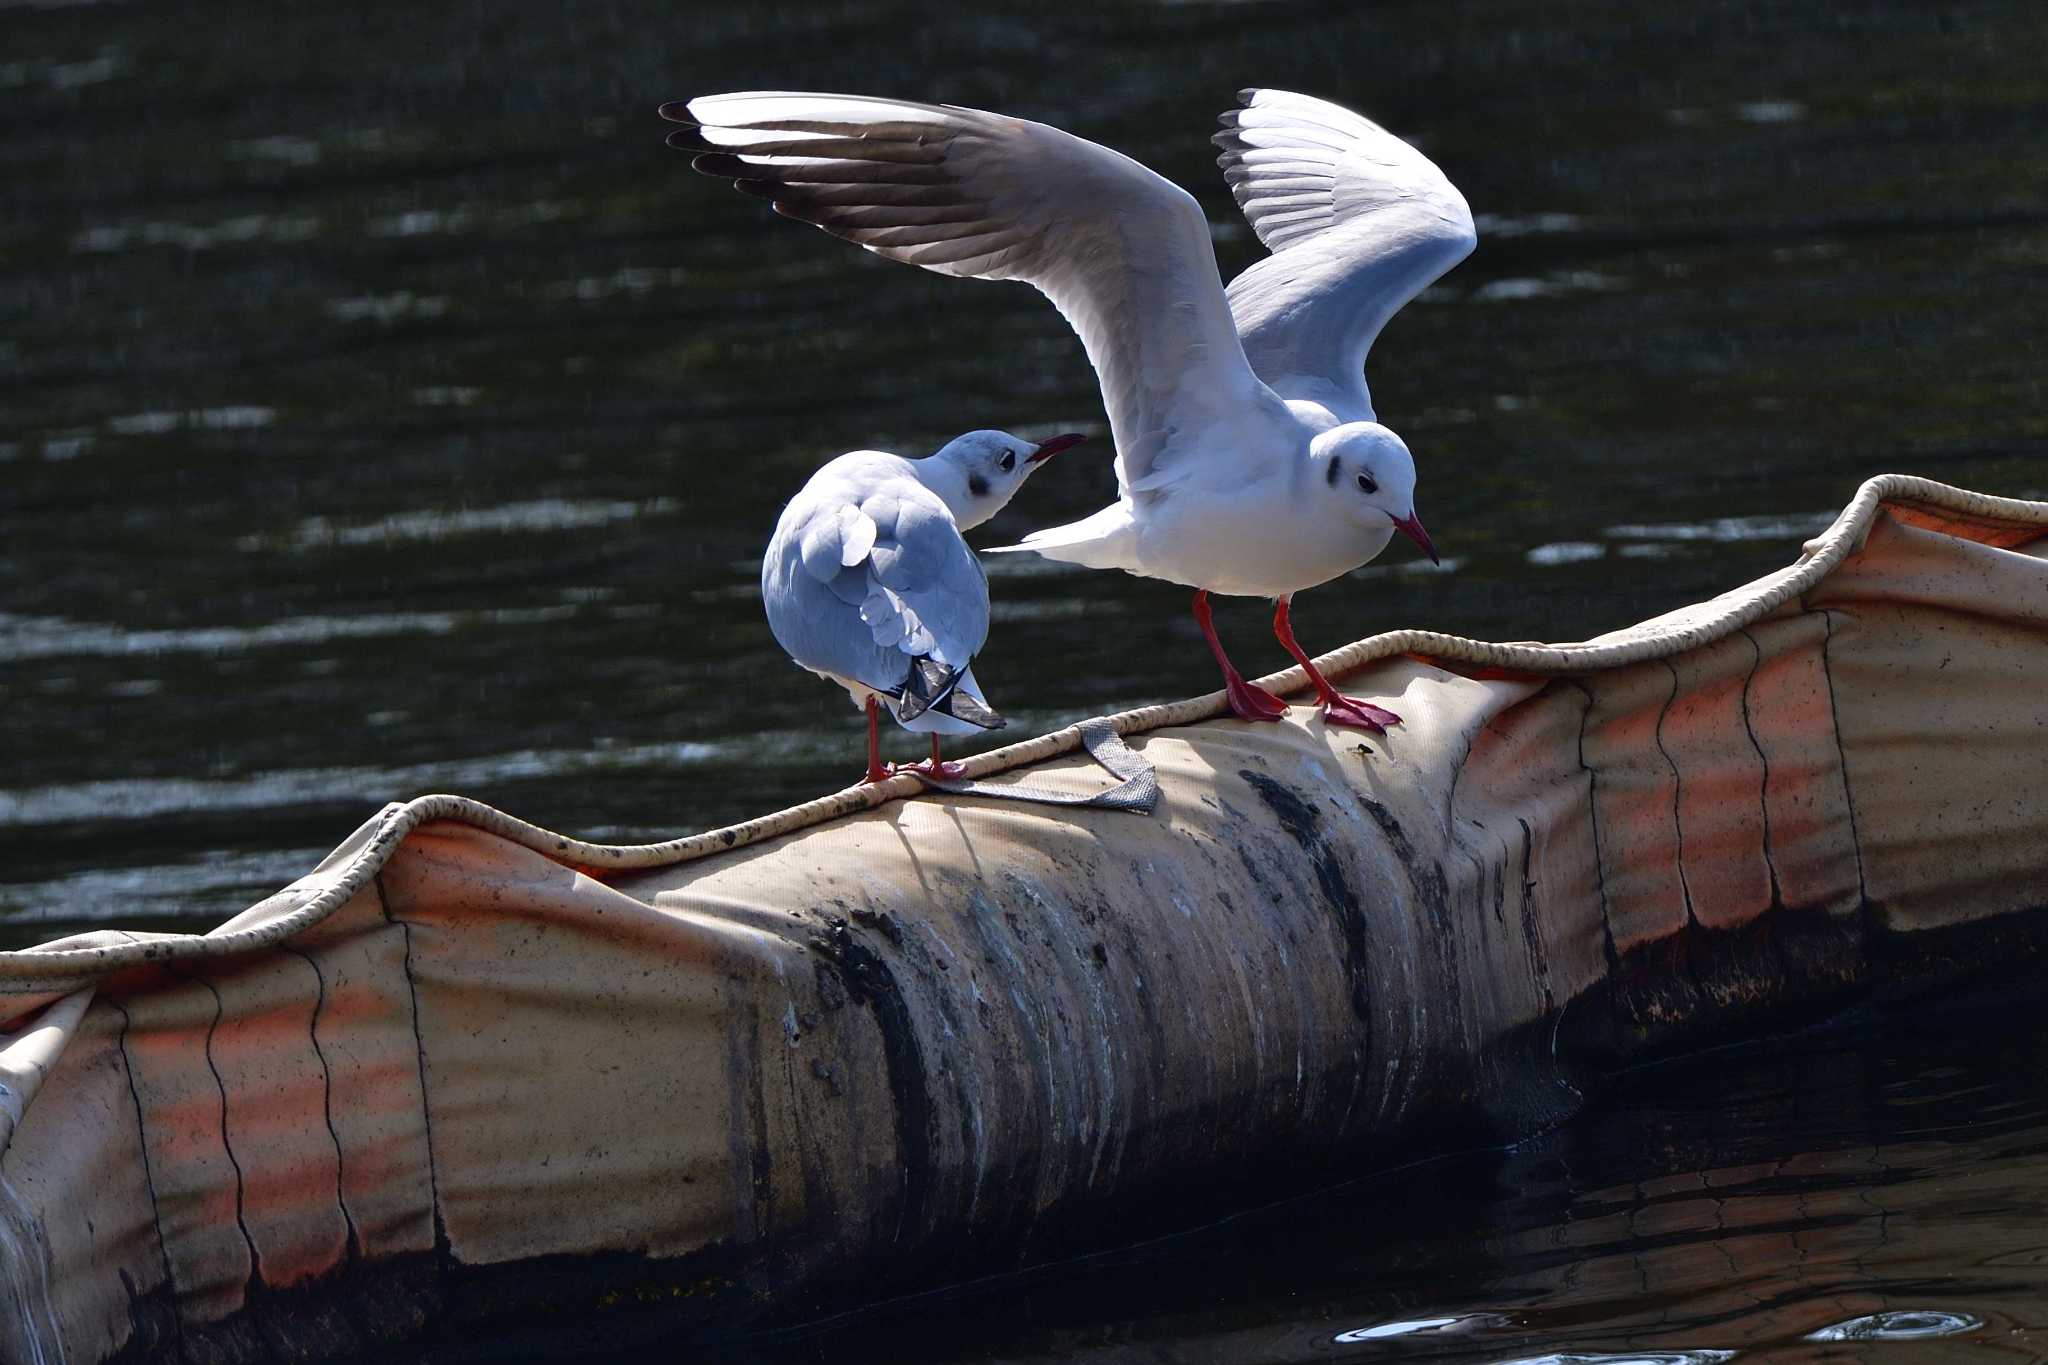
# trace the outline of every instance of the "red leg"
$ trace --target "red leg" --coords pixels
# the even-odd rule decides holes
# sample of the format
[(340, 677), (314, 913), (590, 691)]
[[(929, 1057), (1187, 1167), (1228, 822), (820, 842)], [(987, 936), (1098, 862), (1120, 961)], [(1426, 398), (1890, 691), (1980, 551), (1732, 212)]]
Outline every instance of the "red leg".
[(1359, 699), (1347, 697), (1337, 691), (1322, 675), (1296, 640), (1291, 625), (1291, 595), (1278, 598), (1274, 620), (1274, 633), (1287, 651), (1304, 669), (1319, 698), (1326, 724), (1345, 726), (1383, 733), (1387, 725), (1400, 723), (1402, 718), (1398, 714)]
[(882, 763), (880, 755), (878, 726), (880, 706), (877, 699), (870, 694), (865, 704), (868, 740), (868, 762), (864, 783), (873, 784), (885, 781), (891, 776), (890, 770)]
[(1278, 721), (1286, 715), (1286, 705), (1280, 698), (1246, 681), (1229, 659), (1215, 631), (1206, 589), (1195, 592), (1193, 612), (1210, 649), (1224, 676), (1229, 704), (1234, 714), (1246, 721)]
[(941, 757), (940, 740), (937, 734), (931, 736), (931, 756), (929, 760), (912, 765), (892, 766), (891, 773), (915, 773), (938, 781), (952, 781), (960, 779), (965, 774), (961, 764), (944, 762)]

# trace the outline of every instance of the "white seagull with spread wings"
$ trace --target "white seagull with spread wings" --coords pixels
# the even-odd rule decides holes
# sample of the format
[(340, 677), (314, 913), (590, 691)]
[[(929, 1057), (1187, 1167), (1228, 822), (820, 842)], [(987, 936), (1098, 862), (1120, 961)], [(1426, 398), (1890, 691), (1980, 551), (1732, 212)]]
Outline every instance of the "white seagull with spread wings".
[(1414, 508), (1415, 465), (1402, 439), (1377, 422), (1362, 370), (1370, 346), (1391, 314), (1471, 251), (1477, 233), (1466, 201), (1432, 162), (1374, 123), (1325, 101), (1274, 90), (1246, 90), (1217, 135), (1225, 176), (1269, 255), (1223, 289), (1206, 219), (1191, 195), (1128, 157), (1043, 124), (971, 109), (856, 96), (770, 92), (713, 95), (661, 106), (662, 116), (691, 125), (669, 141), (697, 153), (693, 166), (874, 253), (950, 275), (1028, 281), (1050, 298), (1078, 333), (1097, 372), (1116, 447), (1117, 502), (1082, 521), (1033, 533), (1012, 549), (1194, 586), (1194, 613), (1224, 676), (1232, 710), (1246, 720), (1279, 720), (1285, 704), (1242, 678), (1216, 638), (1208, 593), (1275, 598), (1274, 633), (1308, 674), (1329, 723), (1380, 730), (1399, 716), (1332, 688), (1293, 637), (1290, 597), (1371, 561), (1399, 530), (1437, 558)]

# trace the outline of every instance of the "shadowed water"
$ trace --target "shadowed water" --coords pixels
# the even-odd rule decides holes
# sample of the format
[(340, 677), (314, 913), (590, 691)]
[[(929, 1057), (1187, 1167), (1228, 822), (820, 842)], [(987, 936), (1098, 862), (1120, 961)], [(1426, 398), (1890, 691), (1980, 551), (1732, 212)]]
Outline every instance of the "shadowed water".
[[(1312, 650), (1404, 625), (1501, 638), (1579, 639), (1717, 592), (1785, 562), (1870, 473), (1910, 471), (2006, 495), (2048, 496), (2048, 9), (2029, 2), (1643, 6), (1602, 3), (1036, 5), (1006, 16), (882, 2), (702, 9), (634, 0), (436, 5), (0, 3), (0, 936), (15, 945), (106, 922), (200, 929), (289, 881), (383, 801), (450, 788), (594, 840), (648, 840), (749, 816), (838, 787), (860, 770), (858, 721), (843, 697), (777, 656), (756, 601), (757, 557), (782, 502), (825, 457), (863, 445), (920, 454), (967, 427), (1104, 431), (1091, 371), (1057, 313), (1025, 286), (964, 283), (877, 261), (690, 173), (651, 111), (679, 95), (756, 85), (946, 98), (1046, 119), (1132, 152), (1199, 196), (1227, 275), (1258, 255), (1212, 161), (1214, 115), (1254, 81), (1337, 98), (1415, 140), (1462, 186), (1480, 219), (1480, 250), (1388, 326), (1370, 372), (1380, 414), (1418, 453), (1420, 509), (1446, 559), (1434, 569), (1408, 549), (1301, 598), (1295, 619)], [(1443, 1234), (1380, 1232), (1379, 1205), (1425, 1198), (1408, 1180), (1363, 1197), (1358, 1261), (1322, 1209), (1309, 1265), (1279, 1231), (1221, 1282), (1172, 1271), (1228, 1306), (1174, 1318), (1159, 1359), (1306, 1359), (1360, 1352), (1562, 1360), (1594, 1341), (1711, 1352), (1793, 1330), (1771, 1297), (1729, 1292), (1721, 1321), (1762, 1326), (1660, 1337), (1639, 1325), (1673, 1309), (1665, 1251), (1636, 1249), (1627, 1226), (1700, 1257), (1699, 1285), (1748, 1282), (1747, 1251), (1659, 1220), (1758, 1219), (1760, 1263), (1830, 1255), (1819, 1221), (1907, 1277), (1887, 1191), (1936, 1189), (2000, 1155), (1969, 1143), (1973, 1097), (1934, 1097), (1925, 1149), (1822, 1138), (1876, 1118), (1862, 1081), (1811, 1087), (1792, 1112), (1712, 1103), (1615, 1118), (1496, 1163), (1447, 1170)], [(991, 565), (996, 627), (979, 671), (1016, 736), (1215, 685), (1180, 588), (1009, 558)], [(1913, 1330), (1962, 1263), (1930, 1251), (1926, 1294), (1852, 1293), (1797, 1328), (1841, 1334), (1785, 1350), (1826, 1359)], [(1106, 439), (1063, 457), (981, 536), (992, 542), (1092, 511), (1113, 494)], [(1011, 1337), (994, 1359), (1131, 1351), (1176, 1310), (1133, 1300), (1066, 1338)], [(1280, 666), (1263, 604), (1234, 603), (1218, 619), (1250, 672)], [(1545, 1316), (1562, 1276), (1613, 1274), (1644, 1286), (1569, 1319)], [(1681, 1129), (1749, 1112), (1766, 1131), (1695, 1151)], [(1913, 1358), (2005, 1330), (1995, 1294), (1972, 1327)], [(2040, 1077), (2021, 1067), (2009, 1103), (2031, 1115)]]

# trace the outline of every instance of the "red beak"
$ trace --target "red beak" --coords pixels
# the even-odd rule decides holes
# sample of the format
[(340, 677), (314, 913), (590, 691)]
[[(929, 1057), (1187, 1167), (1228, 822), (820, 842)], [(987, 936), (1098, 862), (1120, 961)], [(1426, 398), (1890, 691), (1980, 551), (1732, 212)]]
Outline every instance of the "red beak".
[(1027, 459), (1027, 463), (1038, 463), (1048, 459), (1062, 451), (1081, 443), (1087, 439), (1086, 434), (1068, 433), (1053, 437), (1038, 445), (1034, 451)]
[(1408, 518), (1392, 518), (1393, 525), (1417, 544), (1428, 556), (1433, 563), (1440, 564), (1441, 560), (1428, 534), (1416, 516), (1412, 512)]

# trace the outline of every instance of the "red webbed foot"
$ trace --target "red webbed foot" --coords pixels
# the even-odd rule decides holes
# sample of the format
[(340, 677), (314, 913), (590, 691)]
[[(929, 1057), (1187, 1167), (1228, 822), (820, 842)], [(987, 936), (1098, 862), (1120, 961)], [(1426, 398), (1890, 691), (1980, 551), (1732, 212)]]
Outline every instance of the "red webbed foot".
[(942, 759), (939, 737), (935, 734), (931, 739), (930, 758), (914, 764), (891, 765), (891, 775), (909, 774), (934, 782), (948, 782), (961, 780), (965, 776), (963, 764), (956, 762), (947, 762)]
[(1326, 724), (1366, 730), (1384, 735), (1387, 726), (1401, 723), (1402, 719), (1398, 714), (1363, 700), (1333, 693), (1322, 702), (1322, 715)]
[(965, 777), (964, 764), (954, 761), (922, 760), (916, 763), (892, 765), (890, 770), (892, 775), (910, 774), (932, 781), (958, 781)]
[(1287, 712), (1286, 704), (1278, 696), (1238, 677), (1227, 679), (1226, 690), (1230, 708), (1237, 717), (1248, 722), (1275, 722), (1284, 718)]
[(1193, 614), (1225, 681), (1229, 707), (1238, 718), (1250, 722), (1274, 722), (1286, 716), (1286, 705), (1279, 697), (1246, 681), (1230, 661), (1216, 633), (1206, 590), (1196, 590), (1193, 602)]

